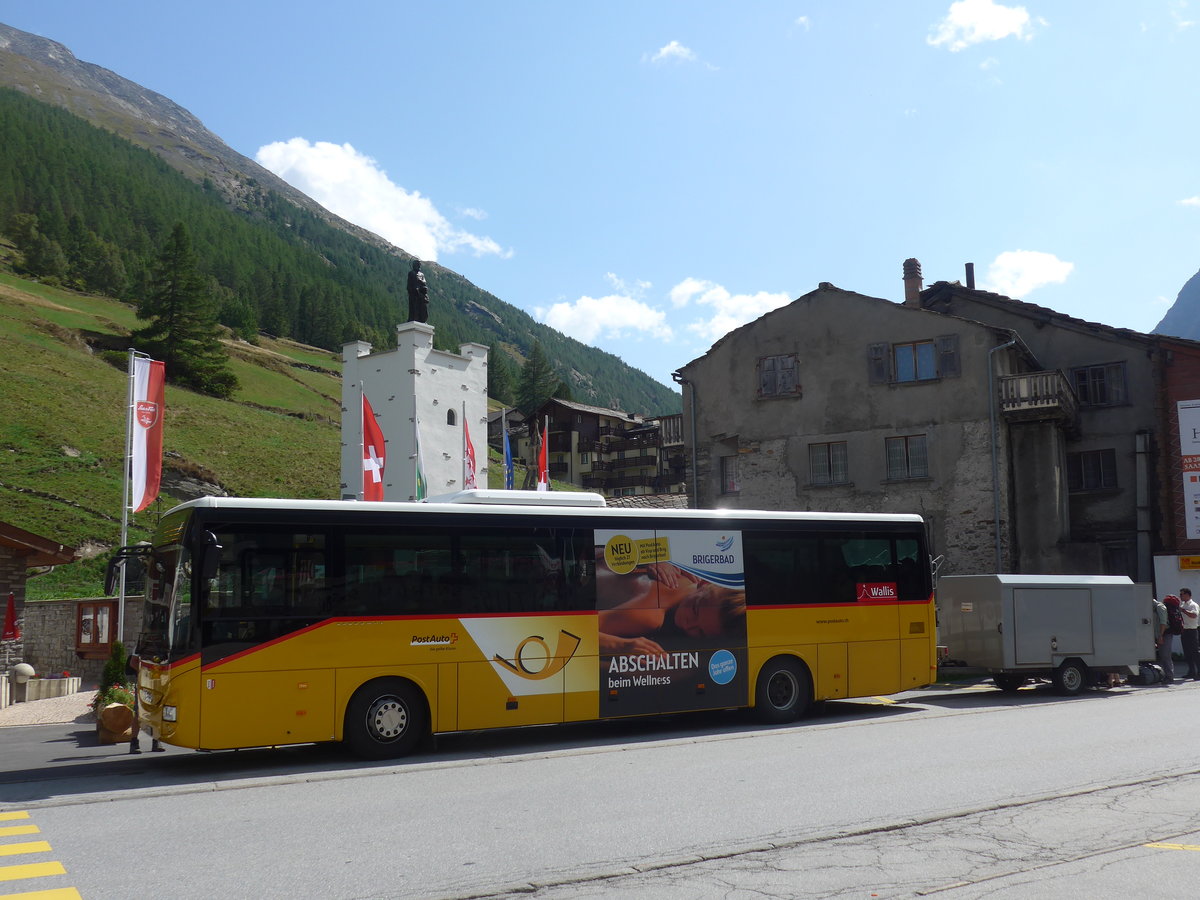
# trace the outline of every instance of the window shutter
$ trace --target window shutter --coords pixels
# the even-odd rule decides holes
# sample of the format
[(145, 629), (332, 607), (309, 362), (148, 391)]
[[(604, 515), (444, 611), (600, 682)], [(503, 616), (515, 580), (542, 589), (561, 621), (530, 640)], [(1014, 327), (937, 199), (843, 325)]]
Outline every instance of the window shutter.
[(941, 377), (957, 377), (961, 375), (961, 366), (959, 352), (959, 340), (958, 335), (944, 335), (937, 338), (938, 360), (938, 372)]
[(777, 392), (776, 387), (777, 382), (776, 377), (776, 357), (763, 357), (759, 363), (759, 396), (772, 396)]
[(795, 355), (787, 355), (778, 358), (779, 362), (778, 373), (778, 393), (782, 395), (792, 394), (796, 392), (797, 380), (796, 376), (797, 370), (797, 363)]
[(890, 346), (886, 343), (869, 344), (868, 351), (869, 375), (869, 384), (884, 384), (890, 382), (889, 355)]

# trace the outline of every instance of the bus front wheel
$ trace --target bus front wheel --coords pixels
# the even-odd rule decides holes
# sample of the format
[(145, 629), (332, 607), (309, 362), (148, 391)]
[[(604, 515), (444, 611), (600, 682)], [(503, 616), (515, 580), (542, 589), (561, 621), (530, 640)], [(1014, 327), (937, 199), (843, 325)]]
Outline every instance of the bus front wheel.
[(422, 694), (412, 683), (398, 678), (388, 678), (369, 682), (357, 691), (348, 705), (345, 718), (344, 741), (355, 755), (368, 759), (383, 759), (403, 756), (414, 748), (426, 731), (428, 716)]
[(809, 676), (802, 665), (791, 657), (777, 657), (764, 665), (760, 671), (756, 687), (755, 712), (760, 720), (769, 724), (785, 723), (803, 716), (810, 704), (812, 695)]

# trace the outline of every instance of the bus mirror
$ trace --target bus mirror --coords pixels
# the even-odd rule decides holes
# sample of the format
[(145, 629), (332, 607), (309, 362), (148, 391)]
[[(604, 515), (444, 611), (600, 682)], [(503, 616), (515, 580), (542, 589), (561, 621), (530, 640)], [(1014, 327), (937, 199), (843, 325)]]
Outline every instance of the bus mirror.
[(108, 561), (105, 577), (104, 588), (105, 596), (112, 596), (116, 585), (118, 572), (118, 568), (124, 564), (124, 557), (120, 555), (116, 555)]
[(222, 548), (213, 532), (206, 532), (202, 552), (200, 569), (201, 579), (207, 581), (217, 576)]

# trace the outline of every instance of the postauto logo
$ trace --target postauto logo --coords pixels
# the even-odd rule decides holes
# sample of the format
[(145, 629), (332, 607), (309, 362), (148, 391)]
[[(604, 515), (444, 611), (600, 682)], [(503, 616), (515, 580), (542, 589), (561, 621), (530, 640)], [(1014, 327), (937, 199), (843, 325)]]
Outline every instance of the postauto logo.
[[(545, 638), (540, 635), (529, 635), (519, 642), (510, 660), (498, 654), (494, 654), (493, 661), (519, 677), (531, 680), (542, 680), (550, 677), (561, 671), (573, 657), (581, 642), (581, 638), (564, 630), (560, 630), (556, 648), (552, 656)], [(541, 652), (530, 653), (531, 664), (525, 658), (526, 650), (532, 646)]]

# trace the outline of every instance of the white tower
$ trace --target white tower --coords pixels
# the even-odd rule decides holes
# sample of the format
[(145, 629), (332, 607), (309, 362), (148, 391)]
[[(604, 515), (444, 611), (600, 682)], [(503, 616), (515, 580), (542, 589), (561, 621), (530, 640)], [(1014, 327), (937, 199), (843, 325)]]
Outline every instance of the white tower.
[(341, 495), (343, 499), (362, 499), (363, 475), (361, 400), (364, 390), (385, 438), (384, 499), (388, 501), (416, 500), (417, 438), (419, 433), (421, 459), (429, 497), (450, 493), (464, 488), (464, 423), (475, 450), (475, 474), (477, 487), (487, 488), (487, 364), (489, 348), (477, 343), (463, 343), (458, 354), (433, 349), (434, 328), (427, 323), (412, 321), (397, 326), (397, 350), (371, 354), (371, 344), (360, 341), (343, 344)]

